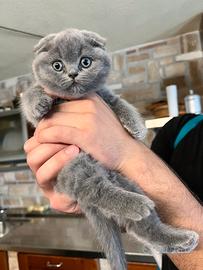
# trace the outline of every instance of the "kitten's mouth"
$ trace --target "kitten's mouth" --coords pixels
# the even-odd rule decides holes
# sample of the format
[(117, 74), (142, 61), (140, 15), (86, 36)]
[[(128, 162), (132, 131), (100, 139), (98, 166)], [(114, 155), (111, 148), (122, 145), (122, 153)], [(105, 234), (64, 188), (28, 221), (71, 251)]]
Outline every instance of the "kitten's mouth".
[(75, 83), (75, 79), (71, 79), (71, 80), (66, 81), (68, 80), (63, 80), (60, 84), (61, 87), (64, 88), (68, 88), (74, 84)]

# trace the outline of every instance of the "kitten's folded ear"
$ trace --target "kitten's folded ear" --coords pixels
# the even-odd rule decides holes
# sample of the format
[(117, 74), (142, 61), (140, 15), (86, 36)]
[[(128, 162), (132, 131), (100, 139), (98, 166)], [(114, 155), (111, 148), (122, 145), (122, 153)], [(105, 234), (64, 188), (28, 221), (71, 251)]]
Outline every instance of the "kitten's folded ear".
[(91, 45), (95, 47), (99, 47), (103, 49), (105, 49), (106, 41), (106, 39), (102, 37), (98, 34), (90, 31), (84, 30), (80, 31), (84, 34), (85, 38), (89, 41)]
[(34, 47), (34, 52), (35, 54), (39, 54), (39, 53), (44, 51), (48, 51), (51, 45), (51, 41), (53, 40), (56, 35), (57, 34), (50, 34), (41, 39), (40, 40)]

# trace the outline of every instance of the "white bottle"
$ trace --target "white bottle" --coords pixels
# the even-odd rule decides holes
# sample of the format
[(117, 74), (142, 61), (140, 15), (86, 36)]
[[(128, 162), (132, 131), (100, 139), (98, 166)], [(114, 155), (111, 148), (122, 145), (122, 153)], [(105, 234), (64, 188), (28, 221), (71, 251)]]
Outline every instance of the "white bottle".
[(170, 117), (174, 117), (179, 115), (178, 106), (177, 90), (177, 86), (175, 85), (170, 85), (166, 87), (167, 100), (168, 106), (169, 115)]
[(196, 93), (195, 95), (193, 90), (189, 90), (189, 95), (184, 98), (186, 112), (189, 113), (200, 114), (201, 112), (201, 97), (198, 95)]

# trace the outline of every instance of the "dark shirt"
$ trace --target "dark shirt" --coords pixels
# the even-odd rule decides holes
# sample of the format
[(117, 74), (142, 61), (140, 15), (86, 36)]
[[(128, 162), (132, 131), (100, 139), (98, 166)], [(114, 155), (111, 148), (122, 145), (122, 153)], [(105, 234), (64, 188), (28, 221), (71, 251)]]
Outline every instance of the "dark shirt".
[[(159, 131), (152, 143), (151, 149), (169, 165), (175, 172), (183, 182), (193, 194), (197, 198), (202, 202), (203, 200), (203, 120), (183, 138), (174, 150), (174, 142), (179, 132), (186, 122), (196, 116), (192, 114), (185, 114), (185, 115), (173, 118), (162, 128)], [(163, 270), (177, 270), (177, 269), (167, 256), (163, 256)]]

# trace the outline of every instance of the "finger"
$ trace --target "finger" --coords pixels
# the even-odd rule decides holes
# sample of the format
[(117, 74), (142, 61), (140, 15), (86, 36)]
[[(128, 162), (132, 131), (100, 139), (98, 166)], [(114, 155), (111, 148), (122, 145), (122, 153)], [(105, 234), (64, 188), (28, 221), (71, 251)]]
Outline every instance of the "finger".
[(44, 191), (48, 190), (48, 191), (53, 189), (53, 182), (57, 176), (59, 172), (64, 166), (65, 164), (73, 159), (77, 156), (79, 152), (79, 148), (75, 145), (71, 145), (67, 147), (58, 152), (48, 160), (40, 167), (36, 173), (36, 175), (37, 181), (39, 185)]
[(61, 144), (40, 144), (38, 145), (28, 153), (27, 158), (27, 162), (32, 171), (35, 173), (44, 163), (58, 152), (64, 148), (68, 146), (67, 145)]
[(79, 139), (84, 138), (84, 134), (79, 129), (71, 127), (65, 126), (52, 126), (38, 131), (37, 138), (37, 140), (41, 143), (50, 143), (69, 144), (78, 145)]
[(38, 146), (39, 146), (39, 142), (37, 140), (35, 136), (33, 136), (24, 143), (24, 151), (27, 153), (31, 151)]
[(107, 108), (109, 114), (108, 117), (112, 117), (115, 119), (117, 119), (117, 117), (106, 102), (97, 94), (91, 94), (93, 95), (89, 95), (88, 98), (77, 100), (67, 102), (54, 106), (54, 110), (57, 111), (75, 113), (73, 112), (84, 113), (95, 113), (99, 111), (99, 107), (103, 111), (105, 106), (106, 110)]
[(82, 113), (84, 114), (76, 113), (67, 113), (69, 114), (62, 112), (55, 112), (52, 116), (52, 117), (41, 120), (36, 130), (35, 135), (37, 135), (39, 131), (45, 128), (47, 128), (55, 125), (56, 126), (66, 126), (83, 129), (84, 128), (88, 125), (89, 119), (90, 121), (89, 113)]

